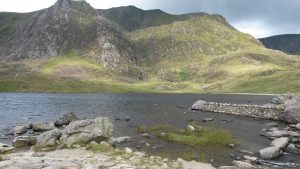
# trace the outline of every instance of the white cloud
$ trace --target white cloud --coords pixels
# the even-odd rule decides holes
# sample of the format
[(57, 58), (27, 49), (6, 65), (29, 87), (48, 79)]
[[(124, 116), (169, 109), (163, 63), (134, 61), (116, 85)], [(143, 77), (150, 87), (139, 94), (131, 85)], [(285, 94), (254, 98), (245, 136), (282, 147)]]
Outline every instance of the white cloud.
[(231, 24), (237, 29), (242, 32), (247, 33), (257, 38), (260, 38), (270, 36), (274, 34), (274, 33), (264, 22), (260, 21), (241, 21), (239, 22)]
[(0, 11), (13, 12), (30, 12), (45, 8), (46, 8), (52, 5), (57, 1), (55, 0), (0, 0)]

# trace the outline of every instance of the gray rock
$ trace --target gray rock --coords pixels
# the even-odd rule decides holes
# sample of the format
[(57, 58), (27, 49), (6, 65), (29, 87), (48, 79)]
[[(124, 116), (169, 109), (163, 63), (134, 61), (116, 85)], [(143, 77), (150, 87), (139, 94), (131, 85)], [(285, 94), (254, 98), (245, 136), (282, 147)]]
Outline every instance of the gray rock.
[(106, 141), (110, 138), (112, 137), (113, 128), (113, 124), (112, 123), (108, 118), (104, 117), (98, 117), (95, 119), (81, 120), (72, 122), (65, 128), (62, 135), (60, 139), (60, 143), (63, 144), (68, 145), (66, 146), (70, 147), (75, 144), (86, 144), (92, 141), (100, 142), (102, 141)]
[(131, 141), (131, 137), (127, 136), (123, 136), (125, 137), (112, 138), (112, 143), (115, 144), (119, 144), (129, 142)]
[(204, 117), (203, 122), (209, 122), (215, 120), (212, 118), (205, 118)]
[(273, 98), (270, 100), (270, 103), (275, 104), (283, 104), (285, 100), (282, 96), (277, 96)]
[(37, 137), (37, 142), (35, 147), (39, 149), (43, 148), (54, 147), (58, 145), (58, 141), (62, 134), (62, 131), (58, 129), (53, 129), (53, 130), (45, 132), (41, 134)]
[(37, 122), (39, 123), (34, 123), (33, 126), (33, 131), (37, 132), (41, 132), (53, 130), (55, 128), (54, 123), (50, 122), (51, 123), (47, 122)]
[(43, 168), (41, 169), (63, 169), (59, 166), (48, 166)]
[(203, 109), (207, 102), (206, 101), (198, 100), (197, 102), (192, 105), (192, 110), (202, 110)]
[(234, 160), (233, 163), (233, 165), (241, 169), (255, 169), (255, 166), (254, 166), (250, 163), (242, 161), (238, 161)]
[(272, 141), (271, 146), (277, 147), (281, 149), (283, 149), (287, 146), (289, 142), (289, 138), (287, 137), (280, 137), (282, 138), (278, 138)]
[(286, 147), (285, 151), (291, 153), (296, 154), (300, 154), (300, 149), (296, 148), (297, 147), (293, 144), (290, 144)]
[(65, 114), (55, 121), (54, 125), (58, 127), (60, 126), (67, 125), (72, 122), (78, 120), (78, 119), (74, 113), (72, 112), (67, 113)]
[(240, 169), (238, 167), (234, 166), (222, 166), (217, 169)]
[(21, 135), (26, 133), (27, 131), (27, 127), (25, 126), (17, 126), (12, 130), (13, 134), (17, 135)]
[(263, 159), (274, 159), (278, 157), (282, 154), (282, 152), (279, 147), (270, 147), (263, 149), (259, 151), (260, 155)]
[(13, 151), (15, 148), (6, 144), (0, 143), (0, 153), (7, 153)]
[(300, 96), (295, 96), (291, 99), (286, 101), (286, 105), (283, 115), (285, 121), (289, 123), (295, 123), (293, 124), (300, 123)]
[(148, 133), (144, 133), (140, 135), (142, 136), (140, 137), (148, 138), (149, 140), (150, 136)]
[(274, 122), (270, 122), (272, 123), (267, 123), (266, 126), (269, 127), (278, 127), (278, 124)]
[(299, 130), (300, 130), (300, 124), (299, 122), (296, 126), (295, 124), (295, 128)]
[(20, 136), (16, 137), (13, 141), (13, 146), (16, 147), (25, 147), (35, 145), (37, 141), (37, 137), (35, 136)]

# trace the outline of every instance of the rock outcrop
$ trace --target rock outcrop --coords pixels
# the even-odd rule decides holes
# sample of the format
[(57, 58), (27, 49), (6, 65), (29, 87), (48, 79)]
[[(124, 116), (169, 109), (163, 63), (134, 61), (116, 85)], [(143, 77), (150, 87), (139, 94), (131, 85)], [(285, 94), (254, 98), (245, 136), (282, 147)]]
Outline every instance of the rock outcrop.
[(284, 118), (285, 121), (291, 123), (295, 124), (300, 123), (300, 96), (298, 95), (294, 95), (292, 99), (286, 101), (286, 106), (283, 114)]

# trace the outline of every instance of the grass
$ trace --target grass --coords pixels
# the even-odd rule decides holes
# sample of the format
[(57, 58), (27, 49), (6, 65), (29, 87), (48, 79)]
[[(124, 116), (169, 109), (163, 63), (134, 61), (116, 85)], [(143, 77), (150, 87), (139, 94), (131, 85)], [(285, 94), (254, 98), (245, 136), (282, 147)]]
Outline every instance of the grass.
[(150, 129), (150, 131), (155, 132), (157, 137), (167, 141), (184, 144), (187, 145), (191, 146), (208, 145), (229, 146), (228, 145), (236, 142), (228, 131), (223, 129), (219, 129), (211, 127), (200, 127), (195, 125), (193, 126), (197, 129), (194, 131), (185, 130), (181, 131), (177, 130), (169, 126), (156, 126)]
[[(240, 33), (226, 26), (212, 15), (155, 27), (150, 27), (134, 31), (127, 34), (128, 38), (135, 43), (140, 45), (142, 56), (138, 60), (138, 66), (144, 70), (145, 80), (138, 80), (129, 74), (123, 74), (105, 67), (94, 58), (86, 56), (81, 56), (74, 50), (65, 55), (46, 59), (29, 60), (15, 63), (1, 63), (0, 72), (0, 92), (52, 92), (75, 93), (90, 93), (94, 92), (109, 93), (281, 93), (291, 93), (300, 92), (299, 70), (300, 64), (300, 57), (288, 55), (263, 48), (254, 38), (246, 34)], [(128, 72), (137, 72), (130, 67)]]
[(0, 154), (0, 162), (3, 161), (4, 161), (3, 155), (2, 157)]
[(110, 146), (105, 144), (91, 144), (86, 148), (89, 150), (95, 153), (106, 152), (112, 152), (114, 150), (113, 147)]

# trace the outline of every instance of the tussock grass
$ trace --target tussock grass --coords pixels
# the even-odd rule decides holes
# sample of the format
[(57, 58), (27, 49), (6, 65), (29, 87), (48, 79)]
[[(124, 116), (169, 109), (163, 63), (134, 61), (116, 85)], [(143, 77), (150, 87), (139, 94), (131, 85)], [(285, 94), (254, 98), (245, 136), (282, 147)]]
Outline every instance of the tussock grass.
[(113, 147), (110, 146), (105, 144), (92, 144), (88, 145), (87, 149), (95, 153), (106, 152), (112, 152), (114, 150)]
[(195, 131), (183, 130), (180, 131), (172, 127), (168, 126), (155, 126), (148, 130), (155, 132), (156, 136), (161, 139), (172, 142), (184, 144), (192, 146), (207, 145), (212, 145), (227, 146), (232, 143), (236, 142), (232, 136), (229, 131), (223, 129), (219, 129), (211, 127), (202, 127), (194, 125), (192, 126), (194, 126), (196, 130)]

